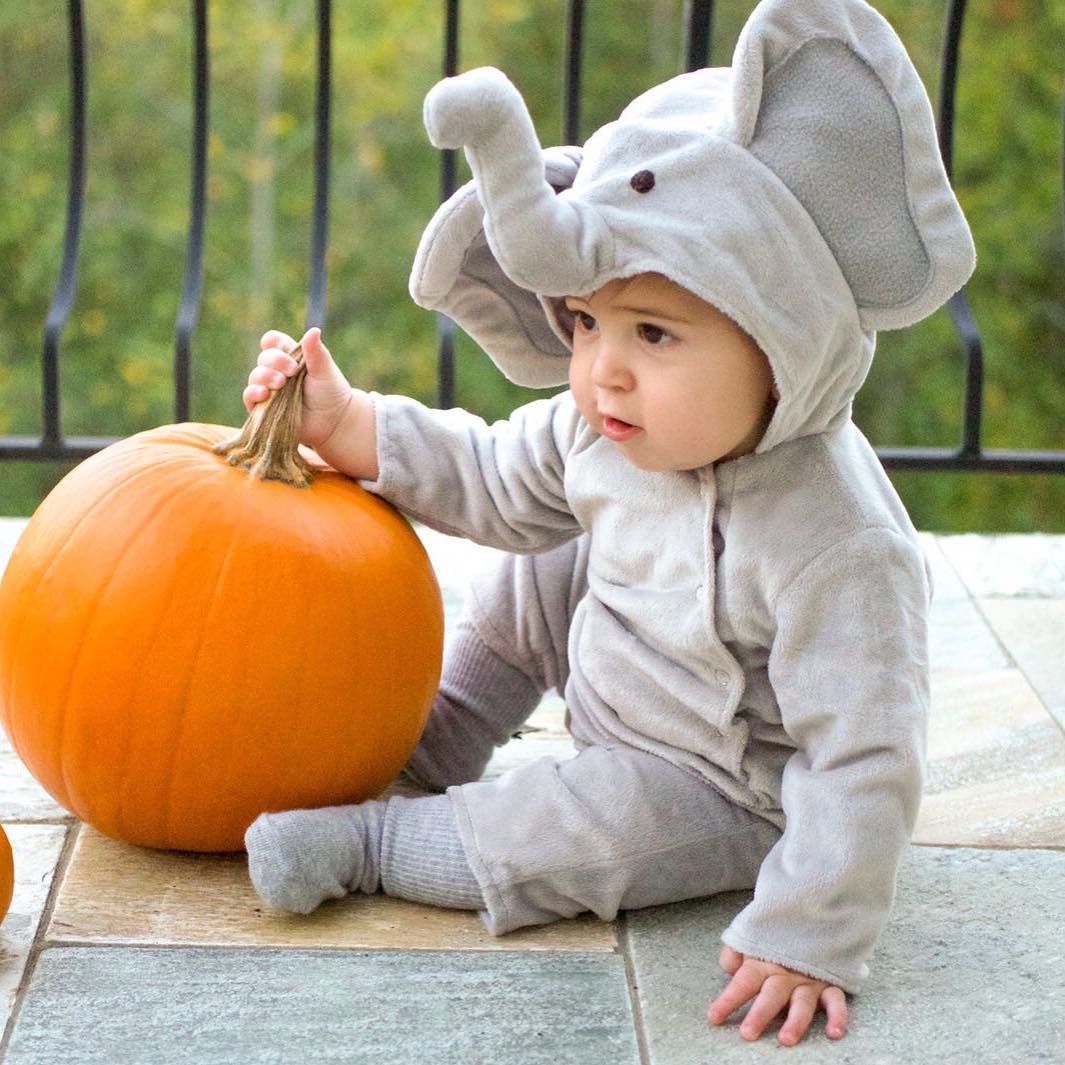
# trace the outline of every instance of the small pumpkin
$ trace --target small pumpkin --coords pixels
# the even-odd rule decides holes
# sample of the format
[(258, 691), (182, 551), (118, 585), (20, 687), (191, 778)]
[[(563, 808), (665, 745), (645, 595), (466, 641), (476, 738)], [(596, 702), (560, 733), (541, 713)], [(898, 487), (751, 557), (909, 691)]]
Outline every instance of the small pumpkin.
[(6, 916), (10, 908), (14, 889), (14, 863), (12, 850), (9, 839), (2, 825), (0, 825), (0, 922)]
[(440, 677), (444, 615), (439, 588), (425, 550), (411, 527), (393, 508), (332, 469), (313, 470), (297, 449), (302, 372), (255, 410), (236, 440), (227, 427), (189, 422), (143, 432), (110, 446), (72, 470), (40, 505), (17, 544), (0, 585), (0, 719), (20, 758), (49, 793), (69, 811), (113, 838), (152, 847), (205, 851), (241, 850), (245, 828), (260, 812), (358, 802), (379, 793), (402, 769), (421, 733)]

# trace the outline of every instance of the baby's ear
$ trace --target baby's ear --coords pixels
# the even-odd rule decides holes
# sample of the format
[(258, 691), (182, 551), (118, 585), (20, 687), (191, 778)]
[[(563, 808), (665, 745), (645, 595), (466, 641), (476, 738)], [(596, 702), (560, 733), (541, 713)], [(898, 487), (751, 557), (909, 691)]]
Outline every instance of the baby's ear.
[(976, 263), (971, 233), (948, 181), (938, 146), (933, 113), (925, 88), (903, 45), (887, 21), (862, 0), (763, 0), (752, 14), (737, 43), (732, 70), (732, 127), (725, 132), (769, 168), (803, 205), (831, 249), (854, 295), (864, 330), (903, 328), (931, 314), (967, 281)]
[[(489, 245), (484, 230), (485, 215), (474, 181), (469, 181), (435, 212), (421, 239), (410, 275), (409, 289), (415, 304), (442, 312), (457, 322), (496, 362), (510, 380), (531, 387), (550, 387), (567, 381), (570, 351), (552, 329), (538, 296), (512, 282), (501, 269)], [(558, 192), (571, 186), (582, 156), (579, 147), (548, 148), (543, 151), (545, 180)]]

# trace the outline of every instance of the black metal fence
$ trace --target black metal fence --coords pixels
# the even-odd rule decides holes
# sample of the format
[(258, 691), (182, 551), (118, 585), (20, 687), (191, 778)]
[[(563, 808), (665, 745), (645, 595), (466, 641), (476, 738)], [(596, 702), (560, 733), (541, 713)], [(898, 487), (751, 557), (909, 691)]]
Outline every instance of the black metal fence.
[[(75, 299), (85, 186), (87, 81), (83, 6), (81, 0), (68, 0), (71, 109), (68, 204), (62, 259), (57, 286), (45, 321), (42, 360), (42, 432), (40, 437), (0, 437), (0, 459), (79, 460), (114, 442), (106, 437), (63, 437), (60, 407), (60, 342)], [(980, 331), (962, 290), (949, 301), (948, 310), (967, 357), (963, 389), (963, 432), (960, 446), (935, 448), (882, 448), (877, 451), (886, 468), (900, 469), (1002, 472), (1065, 472), (1065, 451), (990, 450), (982, 448), (983, 358)], [(175, 421), (189, 420), (192, 340), (200, 310), (206, 206), (209, 80), (207, 0), (193, 0), (190, 6), (193, 40), (193, 126), (191, 148), (191, 194), (185, 272), (175, 330)], [(315, 187), (306, 327), (324, 325), (326, 297), (326, 250), (329, 195), (332, 0), (317, 0), (317, 76), (315, 122)], [(967, 0), (950, 0), (944, 43), (937, 114), (940, 143), (949, 174), (951, 170), (956, 87)], [(567, 34), (563, 88), (565, 143), (577, 143), (580, 117), (585, 0), (567, 0)], [(696, 69), (709, 63), (714, 15), (714, 0), (685, 0), (685, 69)], [(439, 316), (438, 399), (441, 406), (452, 406), (455, 386), (454, 322)], [(459, 0), (443, 0), (446, 10), (443, 56), (444, 76), (459, 72)], [(446, 199), (456, 187), (455, 151), (441, 153), (441, 196)]]

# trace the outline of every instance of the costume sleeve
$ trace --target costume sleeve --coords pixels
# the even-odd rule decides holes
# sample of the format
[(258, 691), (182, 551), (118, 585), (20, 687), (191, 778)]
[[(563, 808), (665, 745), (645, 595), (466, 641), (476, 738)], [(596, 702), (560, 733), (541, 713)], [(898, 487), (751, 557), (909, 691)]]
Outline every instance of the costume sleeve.
[(782, 803), (786, 820), (783, 835), (762, 863), (752, 901), (724, 932), (723, 941), (742, 953), (804, 972), (854, 993), (868, 974), (867, 961), (886, 923), (894, 895), (898, 867), (915, 824), (922, 787), (929, 688), (927, 652), (928, 585), (919, 546), (891, 529), (870, 529), (836, 545), (815, 558), (777, 594), (775, 610), (777, 630), (767, 665), (786, 731), (797, 747), (783, 771)]
[(512, 552), (527, 553), (554, 547), (582, 531), (571, 511), (564, 492), (565, 460), (581, 421), (568, 391), (550, 399), (535, 401), (516, 410), (509, 418), (489, 426), (484, 420), (461, 409), (436, 411), (405, 397), (370, 394), (375, 410), (379, 475), (376, 481), (359, 480), (361, 486), (383, 497), (405, 513), (439, 531)]

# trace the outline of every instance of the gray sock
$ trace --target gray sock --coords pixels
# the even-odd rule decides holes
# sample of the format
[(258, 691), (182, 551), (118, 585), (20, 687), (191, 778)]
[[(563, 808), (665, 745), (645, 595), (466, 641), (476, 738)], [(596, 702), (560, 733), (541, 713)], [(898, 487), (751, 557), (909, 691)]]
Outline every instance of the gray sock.
[(354, 891), (375, 892), (379, 886), (379, 859), (386, 802), (371, 801), (364, 804), (263, 814), (250, 826), (245, 835), (250, 877), (259, 896), (270, 906), (298, 913), (310, 913), (325, 899), (342, 897)]
[(381, 888), (388, 894), (413, 901), (460, 909), (484, 909), (482, 892), (467, 863), (448, 798), (440, 795), (410, 799), (396, 796), (386, 802), (374, 801), (356, 805), (261, 815), (249, 828), (245, 836), (251, 881), (260, 897), (270, 906), (298, 913), (309, 913), (323, 901), (356, 892), (372, 893)]
[(537, 706), (542, 694), (541, 687), (524, 672), (506, 661), (485, 644), (470, 621), (464, 618), (460, 621), (446, 656), (441, 683), (422, 736), (405, 769), (406, 775), (426, 789), (437, 790), (479, 779), (495, 748), (506, 743)]
[(394, 797), (389, 800), (384, 820), (380, 861), (382, 890), (391, 896), (448, 908), (482, 910), (485, 906), (482, 891), (468, 864), (449, 799), (443, 795), (414, 798)]

